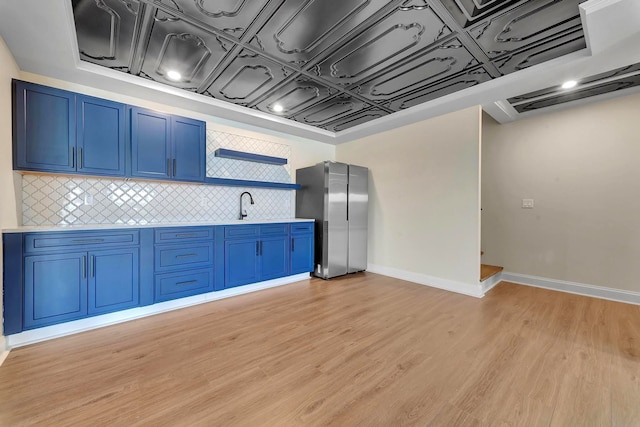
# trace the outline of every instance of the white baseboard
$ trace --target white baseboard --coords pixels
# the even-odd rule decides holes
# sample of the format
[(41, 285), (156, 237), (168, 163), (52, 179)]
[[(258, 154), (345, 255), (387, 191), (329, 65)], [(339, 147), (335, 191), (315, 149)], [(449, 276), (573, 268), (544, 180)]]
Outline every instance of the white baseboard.
[(480, 283), (483, 293), (484, 294), (490, 290), (497, 285), (500, 281), (504, 280), (502, 277), (502, 271), (501, 271), (496, 274), (492, 276), (481, 282)]
[(440, 278), (393, 268), (374, 264), (368, 264), (367, 271), (378, 274), (399, 279), (404, 280), (423, 285), (437, 288), (479, 298), (485, 296), (481, 284), (469, 284)]
[(592, 297), (619, 302), (640, 305), (640, 293), (636, 292), (622, 290), (573, 282), (508, 272), (502, 272), (502, 279), (503, 281), (552, 290)]
[(227, 298), (309, 279), (309, 273), (305, 273), (228, 289), (164, 302), (83, 319), (26, 331), (6, 337), (9, 349), (81, 332), (170, 311), (217, 300)]

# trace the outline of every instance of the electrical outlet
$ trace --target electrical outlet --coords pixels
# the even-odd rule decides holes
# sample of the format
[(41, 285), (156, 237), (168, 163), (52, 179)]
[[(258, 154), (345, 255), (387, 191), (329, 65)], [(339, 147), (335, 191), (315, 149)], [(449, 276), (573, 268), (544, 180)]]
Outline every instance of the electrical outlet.
[(84, 196), (84, 205), (85, 205), (89, 206), (94, 204), (94, 198), (93, 194), (87, 193), (85, 193)]
[(525, 209), (533, 209), (534, 207), (534, 199), (522, 199), (522, 208)]

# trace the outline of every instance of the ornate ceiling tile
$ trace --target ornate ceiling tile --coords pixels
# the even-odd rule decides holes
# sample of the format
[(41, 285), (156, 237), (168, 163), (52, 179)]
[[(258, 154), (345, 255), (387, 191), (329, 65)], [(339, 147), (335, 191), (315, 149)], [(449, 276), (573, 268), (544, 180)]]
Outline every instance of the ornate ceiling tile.
[(269, 18), (266, 23), (257, 33), (251, 44), (286, 62), (303, 65), (322, 52), (335, 46), (340, 39), (354, 32), (355, 28), (370, 18), (391, 2), (383, 0), (286, 0)]
[(285, 117), (293, 116), (313, 104), (320, 102), (337, 93), (337, 91), (307, 77), (302, 76), (298, 76), (292, 80), (270, 93), (262, 100), (255, 104), (256, 108), (264, 112), (275, 114)]
[(603, 73), (580, 79), (575, 89), (567, 90), (559, 86), (550, 87), (514, 97), (508, 99), (508, 102), (520, 113), (543, 109), (557, 105), (604, 94), (632, 88), (640, 86), (640, 63), (636, 63), (628, 66), (622, 67)]
[(360, 35), (337, 47), (332, 54), (315, 66), (311, 67), (309, 71), (336, 84), (349, 85), (361, 80), (397, 62), (407, 58), (451, 33), (450, 29), (442, 21), (429, 7), (415, 8), (410, 5), (414, 2), (405, 2)]
[(180, 9), (187, 15), (215, 28), (226, 32), (235, 37), (240, 38), (255, 20), (269, 0), (190, 0), (186, 1), (182, 0), (179, 4)]
[(78, 46), (81, 59), (104, 66), (117, 69), (128, 69), (131, 51), (131, 43), (139, 7), (138, 0), (92, 0), (90, 1), (74, 2), (74, 15), (76, 30), (78, 38)]
[(491, 80), (491, 76), (482, 68), (470, 70), (451, 79), (408, 93), (393, 100), (385, 105), (393, 111), (397, 111), (412, 107), (443, 96), (472, 87), (478, 84)]
[(492, 61), (495, 65), (503, 74), (507, 74), (521, 70), (579, 50), (586, 47), (582, 29), (578, 28), (573, 31), (560, 36), (508, 54), (496, 59)]
[(321, 127), (344, 117), (361, 111), (369, 107), (369, 105), (353, 97), (345, 96), (340, 96), (315, 104), (292, 118), (296, 121), (314, 126)]
[(207, 93), (216, 98), (237, 104), (247, 106), (295, 73), (291, 69), (247, 50), (243, 50), (219, 75), (208, 89)]
[(411, 56), (409, 60), (388, 69), (373, 78), (350, 89), (375, 102), (381, 102), (398, 97), (408, 92), (428, 87), (448, 78), (467, 69), (477, 66), (478, 62), (456, 37), (438, 46), (424, 50)]
[(324, 129), (334, 132), (339, 132), (347, 129), (388, 115), (389, 113), (382, 109), (375, 107), (355, 113), (323, 126)]
[(141, 70), (147, 78), (191, 90), (195, 90), (232, 46), (227, 42), (184, 21), (169, 14), (157, 11), (154, 16), (154, 20), (147, 48), (144, 54)]
[(586, 0), (536, 0), (523, 3), (516, 7), (469, 28), (468, 32), (483, 49), (490, 58), (495, 58), (506, 55), (530, 45), (557, 37), (568, 32), (572, 32), (581, 28), (581, 24), (578, 4)]

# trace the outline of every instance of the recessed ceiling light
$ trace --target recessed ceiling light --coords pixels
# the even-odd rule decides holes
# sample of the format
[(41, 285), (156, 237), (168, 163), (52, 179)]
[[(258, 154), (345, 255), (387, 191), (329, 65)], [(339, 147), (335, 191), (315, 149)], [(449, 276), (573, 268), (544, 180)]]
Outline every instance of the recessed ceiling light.
[(171, 80), (177, 81), (181, 80), (182, 77), (180, 73), (174, 70), (169, 70), (171, 71), (167, 71), (166, 76)]
[(273, 107), (273, 111), (276, 112), (281, 112), (285, 109), (284, 108), (281, 104), (274, 104)]
[(570, 80), (563, 83), (561, 87), (564, 89), (570, 89), (576, 86), (578, 82), (574, 80)]

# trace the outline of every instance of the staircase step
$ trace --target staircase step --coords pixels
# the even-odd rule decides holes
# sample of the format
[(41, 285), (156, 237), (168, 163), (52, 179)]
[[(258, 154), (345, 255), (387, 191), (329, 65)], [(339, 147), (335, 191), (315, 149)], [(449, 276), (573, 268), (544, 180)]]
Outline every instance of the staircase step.
[(503, 270), (503, 267), (499, 266), (485, 265), (487, 264), (481, 264), (481, 275), (480, 280), (481, 282), (499, 273)]

